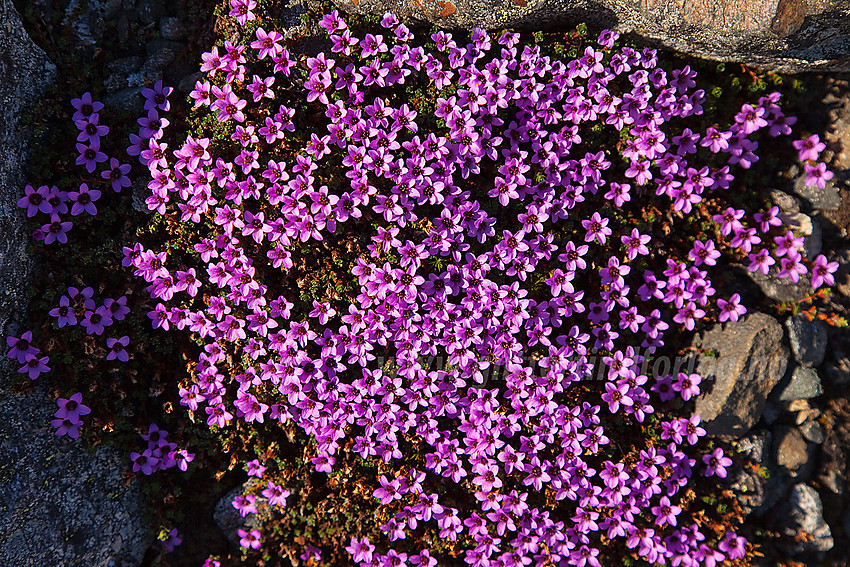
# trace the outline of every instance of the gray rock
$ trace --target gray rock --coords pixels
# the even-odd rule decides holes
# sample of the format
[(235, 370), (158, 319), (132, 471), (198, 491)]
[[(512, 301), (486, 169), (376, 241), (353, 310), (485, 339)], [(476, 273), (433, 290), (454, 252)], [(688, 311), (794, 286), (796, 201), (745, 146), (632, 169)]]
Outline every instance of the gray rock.
[(788, 332), (789, 341), (793, 355), (800, 364), (811, 367), (818, 366), (823, 362), (826, 352), (828, 337), (828, 330), (826, 324), (818, 319), (811, 321), (803, 313), (787, 318), (785, 325)]
[(138, 15), (140, 22), (144, 24), (150, 24), (158, 20), (164, 13), (164, 8), (162, 0), (139, 0), (135, 10)]
[(806, 175), (795, 166), (796, 170), (801, 172), (794, 178), (794, 193), (810, 205), (812, 209), (826, 211), (832, 211), (836, 210), (840, 207), (841, 203), (839, 187), (834, 183), (836, 180), (827, 181), (824, 189), (805, 185)]
[(143, 109), (143, 101), (138, 87), (127, 87), (119, 90), (104, 97), (103, 102), (110, 107), (130, 112), (141, 113)]
[(840, 357), (835, 360), (830, 362), (825, 365), (825, 374), (832, 383), (836, 385), (845, 385), (850, 383), (850, 358), (842, 354)]
[[(222, 531), (230, 542), (234, 545), (238, 544), (239, 538), (237, 530), (259, 528), (273, 517), (274, 513), (266, 498), (258, 493), (266, 484), (258, 478), (250, 478), (249, 480), (231, 490), (217, 502), (214, 511), (213, 518), (216, 524)], [(255, 493), (257, 497), (255, 502), (257, 513), (242, 517), (240, 513), (233, 505), (234, 499), (238, 496), (249, 493)]]
[(116, 25), (116, 33), (120, 44), (126, 44), (129, 40), (129, 20), (126, 14), (121, 14), (118, 19)]
[(737, 438), (746, 434), (761, 417), (769, 394), (786, 370), (789, 354), (783, 328), (773, 317), (760, 313), (752, 313), (742, 321), (713, 327), (695, 344), (698, 348), (715, 351), (716, 356), (701, 356), (698, 361), (697, 372), (704, 377), (703, 392), (696, 400), (695, 413), (702, 415), (702, 424), (710, 435), (726, 438)]
[(143, 66), (140, 72), (144, 78), (153, 81), (161, 79), (163, 69), (173, 61), (175, 57), (175, 52), (168, 47), (164, 47), (148, 57)]
[(846, 481), (835, 468), (829, 468), (819, 473), (818, 478), (819, 483), (825, 488), (834, 494), (839, 497), (843, 495), (846, 487)]
[(796, 284), (787, 278), (780, 278), (776, 276), (777, 270), (772, 271), (769, 275), (764, 275), (761, 271), (753, 272), (746, 271), (750, 278), (761, 290), (768, 298), (781, 302), (798, 301), (812, 294), (814, 290), (811, 286), (810, 278), (803, 276)]
[(187, 75), (180, 80), (177, 85), (177, 90), (183, 93), (188, 93), (194, 90), (197, 82), (199, 80), (204, 76), (203, 72), (198, 71), (191, 74)]
[(130, 56), (117, 59), (108, 64), (107, 68), (111, 73), (103, 83), (108, 92), (113, 93), (123, 88), (134, 87), (138, 87), (139, 85), (130, 84), (129, 77), (139, 70), (144, 60), (139, 56)]
[(800, 480), (806, 480), (811, 474), (814, 464), (813, 459), (815, 447), (807, 442), (797, 427), (776, 427), (774, 443), (774, 455), (775, 463), (784, 470), (793, 478)]
[(153, 56), (165, 50), (168, 50), (176, 54), (182, 47), (180, 43), (166, 39), (160, 38), (155, 38), (146, 42), (145, 49), (149, 56)]
[(5, 527), (0, 533), (0, 564), (21, 567), (41, 567), (45, 565), (139, 565), (147, 549), (153, 543), (152, 528), (145, 523), (144, 501), (138, 481), (124, 489), (122, 475), (128, 466), (127, 454), (114, 448), (100, 447), (92, 453), (87, 452), (82, 441), (56, 437), (49, 425), (55, 405), (46, 395), (45, 387), (32, 394), (16, 395), (1, 389), (0, 412), (4, 417), (0, 438), (0, 517)]
[(772, 434), (768, 431), (762, 434), (752, 434), (741, 439), (738, 443), (737, 448), (740, 456), (748, 461), (748, 465), (739, 469), (731, 479), (733, 479), (730, 489), (735, 493), (737, 500), (747, 515), (764, 505), (766, 481), (768, 480), (757, 474), (749, 464), (764, 468), (767, 463)]
[(823, 427), (818, 421), (806, 421), (800, 426), (800, 430), (804, 438), (809, 441), (816, 444), (822, 444), (825, 439), (825, 435)]
[(775, 404), (769, 401), (765, 405), (762, 415), (762, 419), (767, 426), (771, 425), (777, 421), (782, 414), (782, 410)]
[(723, 0), (707, 3), (697, 0), (670, 2), (655, 0), (640, 3), (624, 0), (545, 0), (505, 2), (493, 0), (468, 0), (417, 2), (401, 0), (335, 0), (336, 5), (346, 11), (381, 15), (386, 11), (409, 15), (411, 19), (425, 20), (441, 27), (484, 28), (512, 27), (530, 29), (556, 29), (586, 21), (591, 26), (612, 27), (622, 32), (634, 32), (657, 41), (670, 48), (722, 61), (740, 61), (782, 72), (795, 72), (817, 70), (850, 70), (850, 5), (846, 2), (807, 2), (760, 0), (745, 3)]
[[(143, 500), (137, 482), (125, 490), (121, 476), (128, 466), (127, 455), (104, 446), (92, 451), (85, 450), (81, 441), (56, 437), (49, 423), (56, 406), (42, 385), (33, 393), (18, 395), (9, 390), (15, 370), (3, 356), (0, 366), (0, 504), (0, 565), (19, 567), (68, 566), (139, 565), (151, 542), (150, 527), (145, 524)], [(52, 79), (56, 71), (43, 52), (27, 36), (14, 6), (10, 2), (5, 4), (4, 29), (0, 37), (0, 76), (14, 79), (0, 82), (0, 229), (0, 335), (16, 334), (26, 329), (26, 324), (15, 325), (11, 320), (25, 318), (26, 294), (32, 262), (25, 252), (28, 235), (24, 229), (23, 215), (16, 205), (24, 184), (22, 172), (29, 154), (29, 131), (18, 121)]]
[(784, 401), (788, 401), (815, 398), (823, 393), (823, 389), (819, 375), (815, 369), (802, 366), (797, 366), (791, 372), (786, 374), (773, 391), (770, 396), (771, 400)]
[(805, 484), (798, 484), (793, 487), (788, 503), (784, 506), (780, 516), (785, 522), (784, 534), (792, 537), (805, 533), (812, 536), (811, 540), (795, 544), (793, 551), (798, 553), (808, 551), (829, 551), (834, 545), (831, 531), (823, 516), (823, 504), (816, 490)]
[(777, 189), (769, 191), (770, 198), (774, 205), (778, 206), (782, 212), (789, 213), (800, 213), (800, 204), (799, 199), (787, 193)]
[(160, 32), (165, 40), (179, 41), (185, 38), (188, 32), (188, 27), (185, 21), (175, 17), (162, 17), (160, 20)]
[[(8, 4), (5, 22), (9, 24), (0, 35), (0, 77), (15, 79), (0, 81), (0, 236), (0, 331), (5, 328), (15, 314), (19, 315), (24, 311), (27, 295), (27, 284), (32, 267), (32, 259), (25, 253), (29, 237), (25, 222), (25, 217), (16, 204), (22, 195), (25, 181), (23, 172), (30, 152), (29, 147), (31, 132), (20, 121), (21, 116), (28, 111), (55, 75), (56, 68), (47, 58), (44, 52), (34, 44), (26, 34), (15, 8)], [(0, 364), (5, 364), (6, 358), (2, 357)], [(0, 348), (5, 348), (5, 340)]]

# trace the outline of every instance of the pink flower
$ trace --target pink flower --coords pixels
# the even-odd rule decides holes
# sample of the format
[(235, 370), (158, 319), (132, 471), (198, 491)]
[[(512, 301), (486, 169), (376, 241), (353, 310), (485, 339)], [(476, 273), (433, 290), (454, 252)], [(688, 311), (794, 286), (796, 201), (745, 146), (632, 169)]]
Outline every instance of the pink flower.
[(50, 368), (46, 365), (50, 358), (47, 356), (39, 358), (37, 355), (29, 354), (26, 359), (23, 365), (18, 369), (18, 373), (26, 373), (31, 381), (37, 379), (40, 374), (50, 371)]
[(733, 460), (725, 456), (722, 448), (716, 448), (713, 453), (705, 455), (701, 458), (706, 465), (705, 476), (708, 477), (715, 475), (721, 478), (727, 478), (727, 473), (726, 468), (732, 465)]
[(718, 308), (720, 309), (719, 319), (720, 323), (729, 320), (734, 322), (738, 321), (739, 317), (745, 314), (747, 310), (743, 305), (740, 305), (740, 295), (736, 293), (732, 295), (728, 301), (721, 298), (717, 301)]
[(612, 234), (612, 230), (607, 227), (609, 221), (607, 218), (603, 219), (598, 212), (594, 212), (590, 219), (581, 220), (582, 225), (587, 231), (585, 238), (585, 242), (589, 242), (595, 239), (601, 244), (605, 244), (607, 237)]
[(237, 529), (237, 533), (240, 538), (240, 545), (247, 549), (260, 549), (261, 545), (261, 532), (257, 529), (253, 529), (249, 531), (241, 529)]
[(827, 146), (819, 140), (819, 136), (815, 134), (806, 139), (793, 141), (794, 148), (798, 150), (800, 161), (815, 161), (818, 159), (819, 155)]
[(681, 372), (678, 375), (677, 380), (672, 385), (673, 390), (679, 392), (684, 400), (687, 401), (700, 394), (699, 384), (701, 383), (702, 377), (698, 374), (688, 374)]
[(815, 288), (821, 287), (822, 285), (831, 286), (835, 284), (833, 274), (839, 269), (839, 262), (829, 262), (824, 254), (820, 254), (815, 260), (815, 264), (812, 269), (812, 287)]
[(820, 189), (825, 189), (826, 185), (826, 182), (834, 177), (834, 173), (826, 169), (826, 164), (821, 162), (814, 166), (807, 164), (803, 165), (807, 176), (805, 182), (807, 186), (814, 186)]

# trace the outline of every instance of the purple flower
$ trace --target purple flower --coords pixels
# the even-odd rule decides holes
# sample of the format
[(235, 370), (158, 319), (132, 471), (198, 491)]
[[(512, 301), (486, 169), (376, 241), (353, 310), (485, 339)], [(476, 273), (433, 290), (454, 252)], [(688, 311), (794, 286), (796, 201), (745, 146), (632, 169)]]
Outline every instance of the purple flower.
[(101, 177), (111, 183), (112, 189), (116, 192), (120, 192), (123, 187), (128, 187), (132, 184), (126, 174), (130, 172), (131, 166), (128, 164), (121, 164), (116, 158), (110, 158), (110, 169), (101, 172)]
[(267, 481), (267, 488), (263, 490), (261, 494), (266, 498), (267, 498), (270, 505), (283, 507), (286, 506), (286, 499), (290, 494), (290, 492), (275, 484), (271, 481)]
[(53, 211), (53, 207), (49, 201), (49, 191), (46, 185), (41, 186), (36, 190), (30, 185), (25, 185), (25, 196), (17, 201), (18, 207), (27, 209), (27, 217), (32, 217), (39, 212), (49, 214)]
[(34, 354), (28, 354), (22, 366), (18, 369), (18, 373), (26, 373), (30, 380), (35, 380), (42, 373), (50, 371), (50, 368), (46, 365), (50, 358), (46, 356), (40, 358)]
[(125, 348), (129, 343), (129, 337), (126, 335), (118, 339), (112, 338), (107, 338), (106, 342), (107, 348), (111, 349), (107, 356), (106, 360), (114, 360), (116, 359), (122, 362), (127, 362), (129, 359), (129, 355), (125, 349)]
[(261, 545), (261, 532), (257, 529), (252, 529), (248, 531), (241, 529), (237, 529), (237, 532), (240, 538), (240, 545), (244, 548), (249, 549), (260, 549)]
[[(231, 10), (228, 15), (236, 19), (240, 26), (244, 26), (248, 21), (256, 20), (256, 15), (251, 11), (257, 7), (257, 2), (254, 0), (230, 0)], [(259, 549), (259, 544), (255, 548), (255, 549)]]
[(78, 143), (76, 144), (76, 148), (79, 153), (79, 155), (76, 160), (76, 165), (85, 165), (87, 172), (92, 173), (96, 168), (98, 163), (101, 163), (107, 160), (107, 155), (100, 151), (100, 145), (98, 140), (91, 140), (89, 145)]
[(607, 227), (609, 221), (607, 218), (603, 219), (598, 212), (594, 212), (590, 219), (586, 219), (581, 221), (582, 226), (587, 230), (585, 237), (585, 242), (589, 242), (595, 239), (601, 244), (605, 244), (607, 237), (612, 234), (612, 230)]
[(174, 548), (182, 543), (182, 539), (178, 536), (178, 530), (175, 528), (170, 530), (167, 534), (166, 539), (162, 540), (161, 542), (167, 553), (174, 550)]
[(102, 102), (93, 101), (90, 92), (86, 92), (79, 98), (71, 99), (71, 105), (77, 110), (72, 117), (73, 121), (83, 120), (102, 110), (104, 106)]
[(681, 397), (686, 401), (690, 400), (691, 398), (700, 394), (700, 390), (699, 385), (703, 378), (698, 374), (687, 374), (683, 372), (679, 372), (676, 380), (672, 385), (673, 390), (680, 393)]
[(727, 301), (721, 298), (718, 299), (717, 303), (720, 313), (718, 318), (720, 322), (724, 322), (728, 320), (734, 322), (738, 321), (739, 317), (743, 315), (747, 312), (746, 307), (740, 304), (740, 294), (735, 293)]
[(9, 335), (6, 339), (7, 345), (10, 349), (6, 356), (11, 359), (15, 359), (19, 364), (23, 364), (27, 362), (27, 358), (31, 355), (36, 355), (41, 351), (31, 344), (32, 338), (32, 331), (27, 331), (19, 338)]
[(820, 189), (825, 189), (826, 185), (826, 182), (834, 177), (834, 173), (826, 169), (826, 164), (821, 162), (813, 166), (809, 164), (804, 164), (806, 176), (805, 182), (807, 186), (814, 186)]
[(708, 477), (715, 475), (720, 478), (727, 478), (727, 473), (726, 468), (732, 465), (733, 460), (725, 456), (722, 448), (716, 448), (712, 454), (703, 455), (702, 460), (706, 465), (705, 476)]
[(59, 409), (55, 412), (54, 416), (59, 419), (67, 419), (73, 421), (77, 421), (81, 415), (86, 415), (91, 412), (90, 408), (82, 403), (82, 393), (79, 392), (74, 394), (68, 399), (62, 398), (58, 398), (57, 403)]
[(812, 287), (816, 289), (822, 285), (831, 286), (835, 284), (835, 281), (833, 275), (839, 268), (839, 263), (834, 261), (830, 263), (823, 254), (819, 254), (815, 260), (815, 263), (812, 269)]
[(75, 121), (75, 124), (80, 131), (80, 133), (77, 138), (78, 142), (95, 144), (99, 144), (100, 137), (107, 135), (110, 129), (107, 126), (98, 124), (100, 115), (94, 114), (85, 119)]
[(87, 183), (82, 183), (79, 188), (79, 191), (71, 192), (69, 194), (70, 201), (73, 202), (71, 210), (71, 214), (75, 216), (85, 212), (93, 216), (97, 214), (97, 210), (94, 203), (101, 197), (101, 191), (94, 189), (89, 189)]
[(655, 521), (656, 525), (663, 526), (666, 524), (673, 526), (677, 526), (677, 520), (676, 516), (682, 512), (682, 508), (677, 506), (673, 505), (667, 496), (663, 496), (660, 500), (658, 506), (653, 506), (650, 511), (656, 516)]
[(800, 140), (795, 140), (793, 143), (794, 148), (798, 150), (800, 162), (809, 160), (813, 161), (817, 161), (819, 154), (827, 147), (824, 143), (820, 141), (819, 136), (815, 134), (806, 139)]

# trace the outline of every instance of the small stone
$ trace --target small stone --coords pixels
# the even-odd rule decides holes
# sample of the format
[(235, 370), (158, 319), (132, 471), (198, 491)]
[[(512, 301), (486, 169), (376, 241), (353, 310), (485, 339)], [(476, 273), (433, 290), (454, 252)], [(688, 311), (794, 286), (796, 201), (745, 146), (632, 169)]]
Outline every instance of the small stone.
[(817, 444), (822, 444), (825, 439), (825, 435), (823, 427), (818, 421), (807, 421), (800, 426), (800, 430), (802, 434), (807, 440)]
[(163, 38), (167, 40), (178, 41), (184, 39), (188, 32), (188, 27), (186, 23), (179, 18), (173, 17), (162, 17), (160, 20), (160, 31)]
[(140, 177), (134, 179), (131, 186), (132, 194), (132, 206), (134, 210), (148, 214), (153, 214), (148, 208), (145, 200), (152, 195), (151, 189), (147, 187), (145, 180)]
[(140, 20), (144, 24), (150, 24), (154, 22), (162, 15), (164, 10), (161, 0), (139, 0), (136, 10)]
[(789, 340), (793, 355), (804, 366), (818, 366), (824, 361), (828, 340), (828, 333), (827, 326), (820, 320), (809, 320), (805, 314), (800, 313), (787, 319), (785, 325), (788, 332)]
[(766, 402), (763, 413), (762, 418), (767, 425), (771, 425), (777, 421), (781, 415), (782, 411), (777, 405), (771, 402)]
[(823, 393), (823, 389), (820, 378), (816, 370), (802, 366), (796, 366), (790, 374), (785, 376), (779, 383), (771, 394), (771, 399), (779, 401), (789, 401), (814, 398), (819, 396)]
[(821, 415), (821, 411), (816, 408), (811, 408), (797, 412), (795, 419), (796, 425), (800, 425), (805, 422), (817, 419)]
[(796, 399), (791, 401), (784, 404), (784, 409), (789, 412), (802, 412), (811, 410), (813, 406), (810, 403), (808, 399)]
[(142, 68), (141, 72), (146, 78), (155, 81), (162, 77), (162, 70), (175, 59), (175, 52), (168, 48), (164, 48), (152, 55), (147, 59)]
[(805, 181), (807, 176), (802, 171), (794, 181), (794, 193), (800, 197), (811, 206), (811, 208), (816, 210), (831, 211), (837, 210), (840, 206), (841, 202), (839, 188), (831, 181), (827, 181), (824, 190), (813, 186), (806, 186)]
[(819, 473), (818, 480), (821, 485), (828, 490), (838, 496), (842, 496), (845, 490), (846, 483), (844, 478), (842, 476), (833, 466)]
[(813, 451), (809, 449), (809, 445), (798, 428), (782, 426), (776, 429), (775, 448), (775, 463), (781, 467), (790, 475), (795, 478), (806, 476), (811, 470)]
[(118, 19), (116, 26), (116, 33), (120, 44), (126, 44), (129, 40), (129, 21), (128, 17), (123, 13)]
[(155, 38), (146, 42), (145, 49), (149, 56), (153, 56), (165, 50), (168, 50), (176, 54), (181, 48), (181, 44), (177, 42), (161, 38)]
[(786, 213), (796, 213), (800, 212), (800, 204), (799, 199), (780, 190), (775, 189), (770, 191), (770, 199), (774, 205), (778, 206), (780, 210)]
[[(840, 386), (850, 383), (850, 358), (842, 354), (841, 356), (825, 365), (825, 372), (830, 381), (834, 384)], [(836, 354), (838, 357), (838, 353), (836, 350)]]
[(196, 83), (204, 76), (203, 72), (198, 71), (194, 73), (187, 75), (180, 80), (177, 85), (177, 90), (184, 93), (188, 93), (194, 90)]
[(797, 544), (795, 552), (814, 551), (827, 551), (833, 548), (834, 543), (830, 528), (823, 517), (823, 504), (820, 497), (815, 489), (805, 484), (798, 484), (793, 487), (788, 502), (781, 515), (785, 521), (786, 527), (783, 532), (788, 536), (793, 537), (803, 533), (811, 535), (812, 539)]
[(140, 113), (143, 108), (143, 102), (138, 88), (134, 88), (128, 87), (107, 95), (103, 101), (105, 105), (126, 111)]
[(143, 60), (141, 56), (130, 56), (113, 60), (107, 64), (107, 68), (110, 72), (124, 75), (128, 75), (141, 67)]

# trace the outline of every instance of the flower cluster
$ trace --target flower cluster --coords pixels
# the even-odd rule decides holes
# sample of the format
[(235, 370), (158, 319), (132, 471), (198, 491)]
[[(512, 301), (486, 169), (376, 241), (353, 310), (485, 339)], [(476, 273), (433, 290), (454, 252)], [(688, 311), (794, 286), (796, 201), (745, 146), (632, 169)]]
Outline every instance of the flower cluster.
[[(100, 306), (96, 304), (93, 298), (94, 291), (92, 287), (86, 287), (81, 290), (75, 287), (69, 287), (66, 295), (60, 296), (59, 306), (50, 311), (49, 315), (57, 319), (57, 324), (60, 328), (79, 324), (84, 327), (87, 334), (92, 335), (102, 335), (105, 329), (115, 322), (123, 320), (130, 311), (127, 305), (127, 297), (123, 296), (117, 299), (106, 298)], [(129, 337), (123, 337), (117, 340), (107, 339), (108, 347), (112, 348), (117, 344), (127, 347)], [(121, 351), (120, 347), (115, 350), (115, 356), (121, 358)]]
[(7, 336), (6, 340), (9, 350), (6, 356), (11, 359), (15, 360), (21, 365), (17, 373), (26, 374), (30, 380), (36, 380), (40, 374), (50, 371), (50, 369), (47, 365), (49, 358), (48, 356), (39, 357), (40, 350), (32, 344), (33, 337), (31, 331), (27, 331), (20, 336), (22, 337)]
[(67, 435), (72, 438), (79, 438), (79, 429), (83, 423), (79, 418), (83, 415), (87, 415), (91, 412), (90, 408), (82, 403), (82, 393), (77, 392), (68, 399), (62, 398), (58, 398), (57, 403), (59, 408), (54, 415), (55, 419), (51, 420), (50, 424), (57, 429), (55, 433), (57, 436)]
[(148, 432), (140, 436), (148, 443), (148, 447), (142, 453), (132, 452), (130, 456), (133, 466), (133, 472), (141, 472), (146, 475), (150, 475), (159, 470), (164, 470), (176, 466), (182, 471), (186, 471), (190, 462), (194, 459), (195, 455), (182, 448), (178, 450), (177, 445), (166, 440), (168, 432), (161, 429), (155, 424), (150, 424)]
[[(434, 32), (430, 52), (390, 13), (381, 22), (386, 31), (356, 38), (336, 11), (321, 19), (334, 53), (298, 58), (281, 44), (282, 35), (257, 28), (250, 46), (229, 43), (206, 54), (192, 97), (198, 112), (209, 112), (231, 131), (232, 146), (212, 151), (211, 139), (189, 136), (170, 153), (162, 135), (167, 121), (151, 110), (147, 149), (139, 153), (151, 173), (149, 208), (195, 229), (194, 257), (171, 258), (140, 244), (125, 250), (125, 263), (149, 284), (154, 328), (187, 330), (205, 343), (194, 369), (194, 383), (180, 390), (181, 403), (196, 412), (203, 404), (209, 426), (224, 428), (239, 419), (252, 429), (293, 422), (316, 440), (315, 471), (331, 473), (343, 448), (394, 467), (372, 494), (392, 515), (382, 527), (384, 554), (366, 538), (352, 539), (347, 551), (362, 565), (434, 564), (428, 549), (411, 556), (392, 544), (429, 525), (474, 565), (560, 562), (598, 566), (604, 541), (617, 540), (648, 562), (714, 562), (742, 557), (745, 543), (732, 532), (711, 547), (680, 496), (698, 466), (689, 449), (705, 433), (697, 419), (664, 422), (666, 446), (634, 445), (625, 456), (612, 450), (614, 418), (643, 424), (666, 400), (688, 401), (700, 393), (700, 375), (683, 373), (652, 378), (643, 369), (644, 355), (664, 347), (666, 330), (691, 330), (708, 317), (735, 321), (747, 313), (738, 294), (720, 298), (711, 278), (725, 254), (750, 256), (750, 269), (767, 271), (781, 258), (780, 276), (796, 280), (807, 271), (800, 238), (782, 230), (775, 208), (753, 216), (729, 204), (736, 168), (748, 169), (758, 161), (756, 135), (788, 135), (794, 120), (783, 115), (777, 94), (743, 106), (731, 125), (696, 128), (706, 98), (689, 67), (665, 72), (653, 50), (615, 49), (616, 33), (605, 32), (574, 61), (556, 61), (508, 30), (495, 39), (479, 28), (463, 46), (446, 31)], [(365, 232), (371, 241), (349, 270), (356, 282), (346, 297), (332, 291), (305, 304), (286, 291), (309, 248)], [(660, 228), (640, 210), (647, 201), (670, 210), (685, 247), (666, 249), (659, 243)], [(432, 479), (461, 486), (478, 505), (460, 509), (440, 501)], [(422, 84), (434, 90), (432, 117), (403, 98), (404, 88)], [(594, 124), (623, 137), (619, 149), (600, 147), (589, 138)], [(703, 461), (703, 474), (724, 477), (729, 459), (716, 452)], [(591, 354), (600, 354), (609, 371), (601, 388), (586, 384), (595, 364)], [(684, 237), (697, 219), (716, 223), (716, 238)], [(254, 18), (252, 1), (232, 1), (233, 14), (242, 24)], [(257, 496), (245, 493), (233, 502), (242, 515), (256, 512)], [(834, 267), (819, 257), (813, 283), (828, 283)], [(425, 472), (406, 466), (404, 447), (423, 455)], [(262, 533), (240, 530), (241, 546), (258, 550)], [(270, 481), (265, 497), (285, 500), (284, 490)], [(438, 356), (446, 364), (432, 369), (425, 358)], [(495, 377), (505, 382), (487, 390), (486, 382)]]
[[(101, 190), (89, 186), (90, 183), (82, 182), (76, 191), (64, 191), (55, 186), (50, 187), (42, 186), (36, 189), (29, 185), (25, 186), (25, 195), (17, 202), (18, 206), (26, 210), (27, 216), (31, 218), (40, 213), (48, 215), (49, 221), (33, 232), (33, 238), (50, 245), (54, 242), (67, 243), (67, 233), (73, 226), (73, 221), (64, 219), (63, 215), (77, 216), (85, 213), (91, 216), (97, 215), (96, 203), (102, 196)], [(103, 109), (103, 103), (92, 99), (91, 93), (86, 92), (79, 98), (72, 99), (71, 103), (75, 110), (72, 118), (79, 131), (76, 147), (78, 153), (76, 164), (84, 167), (89, 174), (94, 173), (100, 164), (109, 160), (108, 167), (99, 173), (103, 181), (94, 179), (95, 183), (109, 184), (115, 192), (120, 192), (122, 188), (131, 185), (127, 174), (131, 170), (129, 165), (120, 163), (117, 159), (108, 157), (101, 149), (101, 137), (108, 134), (110, 128), (99, 123), (99, 111)]]

